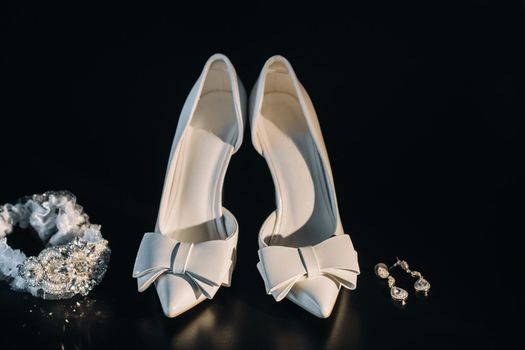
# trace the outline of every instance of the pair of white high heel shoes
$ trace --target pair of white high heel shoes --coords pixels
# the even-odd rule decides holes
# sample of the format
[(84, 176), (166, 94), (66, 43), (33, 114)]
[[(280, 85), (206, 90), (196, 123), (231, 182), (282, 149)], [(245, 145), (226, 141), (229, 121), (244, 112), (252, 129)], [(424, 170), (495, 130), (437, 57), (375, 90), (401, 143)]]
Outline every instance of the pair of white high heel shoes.
[[(339, 215), (330, 165), (316, 114), (310, 98), (298, 80), (290, 64), (283, 56), (273, 56), (266, 62), (251, 94), (249, 110), (252, 140), (255, 148), (267, 161), (275, 184), (277, 209), (266, 219), (259, 233), (259, 261), (257, 267), (264, 281), (266, 291), (278, 301), (287, 298), (316, 316), (324, 318), (331, 314), (341, 286), (354, 290), (359, 269), (357, 255), (349, 235), (344, 233)], [(241, 146), (246, 109), (246, 94), (232, 64), (226, 56), (217, 53), (209, 59), (183, 106), (172, 147), (155, 231), (144, 234), (136, 259), (133, 275), (138, 281), (138, 289), (141, 293), (154, 283), (165, 314), (169, 317), (175, 317), (206, 299), (211, 299), (222, 285), (229, 286), (234, 267), (238, 237), (238, 225), (234, 216), (222, 206), (221, 196), (224, 177), (230, 158)]]

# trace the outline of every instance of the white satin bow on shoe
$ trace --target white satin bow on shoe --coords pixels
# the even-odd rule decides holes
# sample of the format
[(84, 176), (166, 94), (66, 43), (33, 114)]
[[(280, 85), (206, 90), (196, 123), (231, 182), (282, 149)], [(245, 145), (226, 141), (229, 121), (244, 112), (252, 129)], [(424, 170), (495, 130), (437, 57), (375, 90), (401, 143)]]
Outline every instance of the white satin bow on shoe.
[(309, 246), (294, 248), (279, 246), (267, 246), (259, 249), (259, 257), (260, 261), (257, 266), (264, 280), (266, 289), (278, 302), (284, 298), (298, 281), (308, 278), (315, 278), (323, 275), (328, 276), (342, 285), (349, 289), (355, 289), (357, 276), (356, 270), (357, 262), (357, 253), (351, 248), (350, 236), (342, 234), (332, 237), (314, 246)]
[(143, 293), (151, 284), (155, 285), (164, 313), (169, 317), (175, 317), (206, 299), (212, 299), (222, 284), (229, 286), (234, 266), (238, 236), (238, 225), (234, 216), (222, 206), (222, 188), (225, 172), (232, 154), (236, 152), (242, 142), (245, 92), (229, 59), (225, 55), (215, 54), (207, 61), (199, 78), (190, 92), (182, 109), (172, 147), (155, 231), (145, 234), (139, 248), (132, 276), (137, 278), (138, 290)]
[(250, 96), (250, 120), (254, 147), (267, 161), (275, 183), (277, 208), (266, 220), (259, 233), (259, 262), (257, 266), (262, 277), (268, 294), (272, 294), (277, 301), (287, 298), (316, 316), (324, 318), (331, 314), (341, 286), (355, 290), (359, 267), (356, 253), (349, 235), (344, 233), (340, 219), (330, 165), (316, 114), (310, 98), (298, 80), (289, 62), (281, 56), (274, 56), (266, 62)]

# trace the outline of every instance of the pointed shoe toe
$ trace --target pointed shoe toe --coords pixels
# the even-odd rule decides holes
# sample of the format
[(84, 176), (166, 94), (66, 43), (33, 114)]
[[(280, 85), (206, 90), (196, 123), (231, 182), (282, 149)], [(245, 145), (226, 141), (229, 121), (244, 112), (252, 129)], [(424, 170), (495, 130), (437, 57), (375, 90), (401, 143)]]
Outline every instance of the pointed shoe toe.
[(164, 314), (168, 317), (172, 318), (177, 316), (188, 310), (201, 302), (205, 299), (204, 295), (200, 291), (195, 288), (183, 277), (169, 274), (165, 274), (159, 278), (156, 283), (156, 288), (162, 307)]
[(288, 296), (290, 300), (319, 318), (326, 318), (330, 316), (336, 302), (339, 292), (339, 287), (337, 283), (328, 277), (322, 276), (318, 276), (318, 277), (306, 279), (295, 284)]

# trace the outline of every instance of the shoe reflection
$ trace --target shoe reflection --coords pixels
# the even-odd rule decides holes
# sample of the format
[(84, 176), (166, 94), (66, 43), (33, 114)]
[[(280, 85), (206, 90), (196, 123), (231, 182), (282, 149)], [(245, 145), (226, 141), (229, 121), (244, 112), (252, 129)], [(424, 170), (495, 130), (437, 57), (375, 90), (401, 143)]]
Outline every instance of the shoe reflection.
[(206, 348), (211, 349), (260, 348), (283, 349), (328, 349), (343, 348), (350, 349), (358, 346), (360, 330), (360, 321), (356, 311), (351, 305), (351, 294), (344, 291), (340, 295), (332, 316), (328, 319), (319, 319), (298, 308), (290, 302), (272, 303), (272, 310), (248, 303), (241, 299), (229, 300), (225, 303), (208, 303), (199, 306), (187, 313), (173, 319), (141, 319), (139, 326), (142, 342), (154, 348), (187, 349)]
[[(224, 310), (218, 311), (211, 306), (201, 312), (199, 316), (184, 327), (171, 338), (171, 349), (197, 348), (206, 347), (206, 348), (229, 349), (233, 348), (239, 335), (236, 329), (238, 325), (235, 319), (239, 319), (239, 307), (235, 308), (226, 314)], [(230, 322), (226, 321), (224, 317), (230, 317)]]
[(338, 304), (333, 315), (334, 320), (331, 325), (331, 329), (325, 345), (323, 348), (328, 349), (332, 349), (345, 347), (347, 349), (357, 348), (361, 326), (357, 311), (352, 306), (350, 300), (351, 293), (343, 291), (339, 297)]

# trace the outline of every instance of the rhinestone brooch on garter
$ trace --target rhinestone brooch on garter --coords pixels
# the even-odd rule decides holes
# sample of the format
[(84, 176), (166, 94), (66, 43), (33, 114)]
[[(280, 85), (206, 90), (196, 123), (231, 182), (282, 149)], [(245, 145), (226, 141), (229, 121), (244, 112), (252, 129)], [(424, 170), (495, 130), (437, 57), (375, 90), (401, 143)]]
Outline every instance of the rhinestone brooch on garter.
[(29, 286), (41, 289), (40, 293), (44, 299), (67, 299), (77, 294), (86, 295), (101, 281), (105, 274), (109, 260), (110, 252), (107, 241), (103, 240), (95, 243), (88, 242), (76, 237), (73, 241), (61, 246), (57, 246), (44, 249), (37, 257), (28, 257), (18, 268), (18, 272)]

